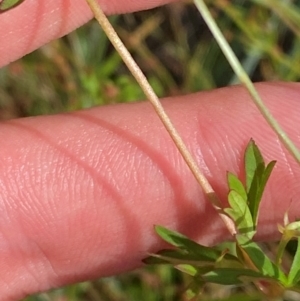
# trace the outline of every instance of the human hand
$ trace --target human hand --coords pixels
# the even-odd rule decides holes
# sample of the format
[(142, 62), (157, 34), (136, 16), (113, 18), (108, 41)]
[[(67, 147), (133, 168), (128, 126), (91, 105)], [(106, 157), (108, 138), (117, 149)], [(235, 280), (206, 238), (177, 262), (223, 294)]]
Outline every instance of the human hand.
[[(0, 260), (2, 275), (0, 282), (1, 300), (17, 300), (28, 294), (74, 282), (123, 272), (139, 266), (146, 253), (159, 250), (163, 245), (153, 232), (153, 224), (160, 224), (182, 232), (206, 244), (211, 244), (226, 238), (227, 232), (219, 218), (209, 204), (159, 120), (148, 103), (109, 106), (68, 114), (14, 120), (0, 124), (0, 137), (3, 142), (0, 151), (0, 183), (1, 187), (0, 204), (0, 233), (1, 237)], [(239, 87), (232, 87), (162, 101), (165, 108), (221, 199), (226, 202), (226, 170), (241, 174), (243, 152), (250, 138), (254, 138), (267, 160), (274, 159), (278, 161), (267, 187), (262, 204), (259, 234), (260, 239), (276, 239), (276, 223), (282, 221), (284, 212), (289, 208), (292, 218), (299, 215), (299, 167), (287, 152), (252, 103), (246, 91)], [(2, 66), (49, 41), (70, 31), (92, 17), (83, 0), (65, 1), (26, 0), (21, 6), (0, 16), (0, 65)], [(298, 124), (300, 119), (298, 100), (300, 89), (298, 84), (273, 83), (256, 85), (259, 91), (272, 112), (299, 147), (300, 143)], [(122, 12), (151, 7), (168, 1), (116, 1), (103, 2), (106, 12)]]

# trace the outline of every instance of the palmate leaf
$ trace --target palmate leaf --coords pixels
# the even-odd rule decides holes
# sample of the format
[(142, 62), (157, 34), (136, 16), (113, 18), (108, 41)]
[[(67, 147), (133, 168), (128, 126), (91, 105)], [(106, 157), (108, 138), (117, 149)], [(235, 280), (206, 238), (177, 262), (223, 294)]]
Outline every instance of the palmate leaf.
[(256, 232), (259, 207), (262, 197), (263, 192), (272, 170), (275, 164), (274, 160), (265, 167), (265, 163), (259, 150), (254, 141), (251, 139), (246, 148), (244, 159), (246, 178), (246, 188), (244, 185), (234, 174), (230, 173), (227, 174), (227, 180), (229, 188), (228, 201), (230, 205), (230, 208), (223, 209), (225, 213), (230, 216), (235, 223), (238, 233), (237, 239), (240, 244), (243, 244), (252, 239)]
[(163, 250), (144, 260), (145, 263), (164, 264), (172, 264), (178, 269), (198, 279), (200, 276), (200, 282), (210, 282), (222, 284), (240, 284), (245, 281), (264, 280), (271, 282), (281, 287), (287, 283), (287, 278), (280, 268), (273, 263), (265, 254), (258, 245), (251, 241), (256, 231), (256, 226), (259, 206), (265, 186), (274, 166), (275, 162), (271, 162), (266, 168), (262, 155), (252, 139), (248, 144), (245, 155), (246, 188), (243, 184), (236, 176), (231, 173), (227, 174), (228, 185), (230, 190), (228, 196), (229, 207), (223, 210), (235, 223), (238, 233), (236, 236), (236, 252), (222, 249), (215, 247), (209, 247), (203, 246), (191, 240), (187, 237), (177, 232), (165, 228), (161, 226), (155, 226), (156, 233), (164, 240), (176, 248), (176, 250)]
[(25, 0), (0, 0), (0, 13), (8, 10), (15, 7), (23, 2)]

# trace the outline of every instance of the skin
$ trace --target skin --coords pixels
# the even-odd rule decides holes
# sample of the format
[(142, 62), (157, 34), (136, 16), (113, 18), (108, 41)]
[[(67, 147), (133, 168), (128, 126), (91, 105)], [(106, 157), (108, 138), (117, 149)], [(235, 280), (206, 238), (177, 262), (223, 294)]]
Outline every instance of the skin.
[[(0, 264), (1, 268), (0, 289), (1, 300), (18, 300), (26, 295), (83, 280), (120, 273), (141, 266), (140, 260), (149, 252), (154, 252), (165, 246), (153, 233), (153, 224), (160, 224), (182, 232), (204, 244), (218, 243), (229, 236), (220, 219), (211, 207), (149, 104), (145, 103), (110, 106), (54, 116), (29, 118), (10, 121), (0, 124), (0, 140), (5, 142), (0, 147)], [(253, 105), (244, 89), (239, 86), (163, 100), (164, 106), (203, 170), (223, 202), (226, 202), (226, 170), (242, 175), (242, 158), (245, 147), (251, 137), (257, 142), (266, 160), (274, 159), (278, 161), (263, 198), (260, 218), (258, 239), (271, 240), (278, 238), (277, 224), (282, 222), (284, 212), (289, 209), (291, 221), (299, 215), (300, 175), (299, 166), (284, 148)], [(91, 14), (83, 0), (64, 1), (26, 0), (22, 5), (2, 15), (0, 19), (0, 38), (6, 42), (0, 44), (0, 65), (3, 66), (53, 39), (64, 35), (90, 19)], [(294, 141), (300, 147), (300, 133), (298, 125), (300, 118), (299, 100), (300, 86), (295, 83), (268, 83), (256, 85), (271, 111)], [(119, 13), (149, 8), (169, 1), (134, 1), (102, 0), (106, 13)]]

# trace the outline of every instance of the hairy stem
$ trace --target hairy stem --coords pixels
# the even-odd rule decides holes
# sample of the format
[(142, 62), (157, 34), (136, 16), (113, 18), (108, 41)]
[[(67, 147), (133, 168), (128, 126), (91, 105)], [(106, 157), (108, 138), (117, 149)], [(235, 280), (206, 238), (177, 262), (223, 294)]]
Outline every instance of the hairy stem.
[(236, 231), (235, 226), (231, 219), (226, 215), (223, 212), (222, 204), (206, 178), (199, 168), (193, 157), (169, 118), (155, 93), (141, 70), (134, 60), (129, 52), (120, 39), (99, 5), (96, 0), (86, 0), (92, 11), (95, 17), (115, 48), (122, 58), (124, 62), (141, 87), (144, 93), (153, 106), (156, 112), (187, 164), (213, 206), (219, 213), (230, 233), (235, 237)]

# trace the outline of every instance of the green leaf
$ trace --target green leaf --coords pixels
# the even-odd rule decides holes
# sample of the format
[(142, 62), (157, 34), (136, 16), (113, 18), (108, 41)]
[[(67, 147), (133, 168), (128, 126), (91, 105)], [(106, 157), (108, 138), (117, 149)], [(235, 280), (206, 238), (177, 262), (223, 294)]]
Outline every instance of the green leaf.
[(186, 264), (178, 264), (180, 265), (176, 265), (176, 269), (191, 276), (195, 276), (197, 274), (197, 270), (194, 266)]
[(264, 161), (262, 156), (260, 152), (253, 139), (251, 139), (247, 146), (245, 153), (245, 157), (244, 161), (245, 161), (246, 182), (246, 186), (247, 192), (249, 192), (258, 166), (262, 164), (264, 167)]
[(2, 1), (0, 0), (0, 12), (3, 12), (15, 7), (22, 3), (25, 0), (2, 0)]
[(253, 231), (254, 227), (252, 217), (249, 209), (247, 204), (245, 200), (239, 193), (234, 190), (233, 190), (229, 192), (228, 197), (228, 201), (231, 207), (232, 208), (227, 208), (223, 210), (235, 221), (236, 226), (240, 233), (249, 235), (249, 239), (250, 238), (254, 235)]
[(265, 187), (273, 169), (276, 163), (276, 161), (271, 161), (267, 166), (265, 169), (264, 165), (259, 165), (256, 172), (248, 197), (249, 207), (251, 214), (252, 214), (253, 222), (256, 228), (257, 223), (259, 207)]
[(242, 250), (246, 252), (249, 257), (254, 265), (263, 275), (271, 277), (276, 280), (280, 281), (282, 283), (286, 283), (287, 281), (285, 274), (275, 265), (257, 244), (253, 242), (249, 242), (241, 246), (239, 246)]
[(265, 168), (265, 163), (259, 149), (253, 140), (251, 139), (246, 149), (245, 154), (245, 162), (246, 182), (247, 198), (249, 209), (251, 213), (255, 230), (257, 224), (259, 208), (263, 193), (267, 182), (274, 167), (276, 162), (274, 161), (270, 162)]
[(243, 269), (226, 268), (224, 269), (215, 269), (203, 275), (202, 276), (203, 279), (208, 282), (220, 284), (225, 285), (231, 285), (242, 284), (245, 280), (246, 279), (250, 281), (262, 279), (269, 279), (271, 278), (267, 277), (259, 272), (254, 271), (249, 269), (241, 268)]
[(291, 286), (292, 286), (299, 282), (300, 278), (300, 237), (298, 237), (298, 241), (297, 248), (296, 252), (294, 256), (293, 263), (292, 263), (288, 277), (288, 285)]
[(167, 242), (172, 245), (183, 250), (186, 250), (189, 254), (193, 254), (199, 256), (199, 258), (205, 260), (215, 262), (221, 255), (221, 251), (217, 250), (213, 248), (202, 246), (191, 240), (187, 237), (175, 231), (172, 231), (159, 225), (155, 226), (155, 230), (160, 237)]
[(187, 252), (180, 249), (176, 249), (174, 250), (162, 250), (155, 254), (151, 254), (151, 256), (144, 259), (143, 258), (143, 262), (147, 264), (171, 264), (177, 267), (181, 264), (194, 265), (196, 268), (210, 266), (211, 268), (218, 267), (234, 267), (239, 268), (243, 266), (236, 256), (226, 253), (220, 255), (217, 261), (214, 261), (204, 255), (204, 256), (197, 254)]
[(151, 255), (143, 259), (142, 260), (143, 263), (151, 265), (167, 264), (172, 265), (171, 260), (168, 259), (170, 258), (165, 258), (156, 254), (149, 254)]
[(232, 190), (236, 191), (244, 200), (246, 203), (247, 201), (247, 193), (242, 182), (233, 174), (229, 172), (227, 174), (227, 178), (229, 189)]
[(196, 266), (201, 266), (210, 265), (214, 266), (215, 261), (208, 258), (204, 255), (204, 256), (189, 253), (180, 249), (176, 249), (174, 250), (162, 250), (155, 254), (151, 254), (151, 257), (148, 257), (143, 260), (144, 263), (149, 264), (170, 264), (174, 265), (183, 264), (192, 264)]
[[(158, 252), (157, 255), (165, 257), (170, 259), (170, 260), (174, 259), (182, 262), (185, 261), (185, 262), (189, 261), (192, 262), (201, 261), (202, 256), (199, 256), (194, 254), (190, 254), (188, 251), (179, 249), (166, 249)], [(208, 257), (204, 256), (203, 256), (203, 260), (206, 261)]]

